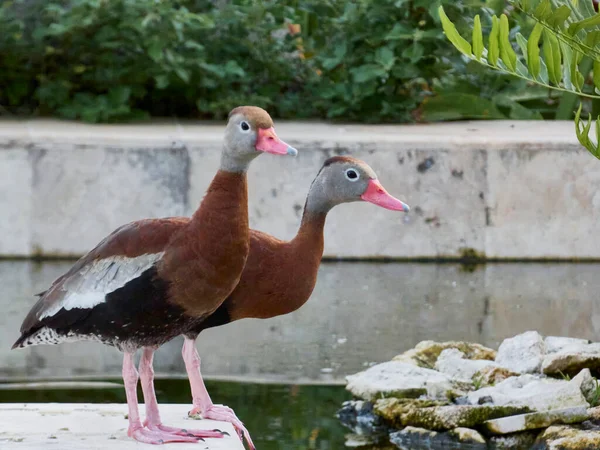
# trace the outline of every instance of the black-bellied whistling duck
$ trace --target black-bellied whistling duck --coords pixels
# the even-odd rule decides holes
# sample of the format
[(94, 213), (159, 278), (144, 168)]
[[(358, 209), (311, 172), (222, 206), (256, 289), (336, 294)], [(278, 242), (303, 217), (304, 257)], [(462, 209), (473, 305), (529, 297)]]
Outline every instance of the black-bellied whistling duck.
[[(282, 241), (268, 234), (254, 230), (250, 230), (250, 253), (239, 283), (234, 290), (215, 312), (186, 332), (182, 352), (191, 386), (193, 401), (192, 415), (197, 414), (204, 416), (206, 411), (211, 411), (215, 408), (206, 389), (200, 373), (200, 359), (195, 346), (195, 339), (202, 330), (245, 318), (269, 318), (295, 311), (308, 300), (314, 288), (324, 247), (323, 231), (327, 213), (335, 206), (346, 202), (366, 201), (390, 210), (409, 211), (408, 206), (388, 193), (383, 187), (371, 167), (362, 161), (351, 157), (337, 156), (326, 161), (314, 180), (309, 190), (299, 231), (294, 239), (288, 242)], [(218, 408), (224, 414), (218, 417), (225, 420), (232, 417), (233, 412)], [(244, 427), (236, 417), (233, 423), (236, 428)]]
[[(214, 312), (232, 291), (239, 280), (249, 252), (249, 237), (246, 171), (254, 158), (263, 152), (295, 155), (297, 151), (276, 137), (270, 116), (262, 109), (255, 107), (238, 107), (230, 113), (225, 135), (220, 168), (211, 183), (199, 208), (191, 218), (146, 219), (125, 225), (116, 230), (76, 263), (68, 272), (56, 280), (32, 308), (22, 324), (20, 337), (12, 347), (19, 348), (40, 344), (52, 344), (80, 340), (93, 340), (117, 347), (124, 352), (123, 375), (129, 411), (129, 435), (141, 442), (156, 444), (171, 442), (194, 442), (205, 437), (222, 437), (221, 432), (184, 430), (162, 425), (153, 386), (152, 356), (157, 347), (188, 330)], [(144, 348), (140, 363), (140, 376), (146, 407), (146, 419), (143, 426), (140, 420), (136, 392), (138, 376), (134, 363), (134, 354), (139, 347)], [(210, 411), (206, 411), (206, 418), (213, 418)]]

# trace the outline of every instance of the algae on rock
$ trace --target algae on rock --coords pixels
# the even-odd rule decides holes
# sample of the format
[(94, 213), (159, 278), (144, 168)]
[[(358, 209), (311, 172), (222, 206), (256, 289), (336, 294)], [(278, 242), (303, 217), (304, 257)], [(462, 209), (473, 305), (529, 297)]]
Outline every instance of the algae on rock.
[(481, 424), (489, 420), (513, 415), (526, 413), (531, 410), (526, 407), (500, 406), (448, 405), (450, 406), (441, 406), (410, 409), (401, 414), (399, 422), (404, 426), (411, 426), (424, 428), (436, 431), (443, 431), (461, 427), (471, 428)]
[(463, 353), (467, 359), (474, 360), (487, 360), (494, 361), (496, 357), (496, 351), (479, 344), (457, 341), (442, 342), (428, 341), (422, 341), (414, 348), (394, 357), (393, 361), (403, 362), (416, 365), (424, 368), (433, 369), (440, 355), (444, 350), (451, 349), (456, 349)]

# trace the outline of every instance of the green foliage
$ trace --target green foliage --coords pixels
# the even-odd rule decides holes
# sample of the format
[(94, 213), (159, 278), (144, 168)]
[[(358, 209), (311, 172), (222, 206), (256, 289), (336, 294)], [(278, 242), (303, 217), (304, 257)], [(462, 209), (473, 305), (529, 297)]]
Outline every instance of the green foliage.
[[(600, 99), (600, 14), (596, 13), (592, 0), (569, 1), (565, 4), (551, 0), (514, 0), (510, 3), (536, 22), (528, 38), (515, 30), (511, 32), (507, 16), (503, 14), (498, 17), (492, 15), (492, 25), (488, 41), (488, 48), (481, 48), (483, 33), (480, 25), (473, 26), (472, 37), (473, 45), (458, 33), (454, 24), (445, 13), (443, 6), (438, 7), (444, 31), (449, 41), (467, 58), (500, 72), (512, 75), (544, 87), (592, 99)], [(600, 115), (596, 121), (596, 142), (591, 141), (589, 135), (592, 123), (591, 113), (587, 123), (581, 122), (582, 104), (575, 114), (576, 132), (579, 142), (600, 160)], [(571, 97), (565, 97), (565, 105), (572, 105)], [(477, 16), (475, 24), (480, 20)]]
[(0, 104), (11, 112), (33, 112), (89, 121), (111, 121), (156, 115), (207, 113), (211, 116), (221, 116), (234, 105), (246, 103), (268, 104), (270, 98), (277, 95), (283, 79), (288, 89), (307, 71), (289, 57), (289, 52), (295, 49), (290, 40), (276, 38), (270, 33), (281, 29), (282, 20), (274, 18), (275, 13), (283, 14), (284, 8), (272, 7), (268, 12), (264, 4), (246, 1), (216, 9), (211, 2), (178, 2), (147, 0), (80, 0), (43, 2), (36, 0), (33, 8), (31, 1), (4, 2), (0, 8), (0, 63), (0, 86), (7, 86), (0, 93)]
[[(0, 3), (0, 113), (50, 115), (93, 122), (127, 120), (155, 116), (222, 118), (236, 104), (256, 104), (267, 108), (275, 117), (307, 117), (374, 122), (479, 118), (539, 118), (553, 115), (557, 100), (542, 90), (523, 96), (524, 81), (511, 81), (508, 76), (487, 73), (453, 52), (440, 27), (439, 5), (457, 26), (456, 36), (469, 27), (473, 27), (473, 53), (480, 62), (489, 57), (481, 37), (489, 15), (504, 4), (496, 0), (296, 0), (13, 0)], [(506, 42), (516, 21), (496, 21), (496, 42)], [(497, 61), (514, 61), (515, 55), (496, 44)], [(463, 19), (479, 12), (476, 21)]]

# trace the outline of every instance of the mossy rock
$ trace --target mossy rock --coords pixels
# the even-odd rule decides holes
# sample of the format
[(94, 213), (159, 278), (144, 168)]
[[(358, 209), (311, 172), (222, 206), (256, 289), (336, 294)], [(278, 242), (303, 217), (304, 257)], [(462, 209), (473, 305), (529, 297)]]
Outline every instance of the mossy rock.
[(562, 425), (558, 426), (552, 426), (546, 429), (543, 433), (539, 435), (531, 450), (596, 450), (600, 449), (600, 428), (595, 427), (590, 429), (582, 426), (569, 426)]
[(449, 402), (444, 401), (421, 399), (410, 399), (386, 398), (375, 401), (373, 412), (382, 418), (391, 426), (396, 428), (400, 428), (404, 426), (401, 421), (402, 415), (414, 409), (448, 405)]
[(449, 349), (456, 349), (464, 353), (466, 359), (479, 360), (495, 360), (496, 355), (496, 351), (478, 344), (459, 341), (440, 342), (428, 341), (422, 341), (414, 348), (394, 357), (393, 360), (413, 364), (425, 368), (434, 369), (437, 360), (442, 351)]
[(400, 423), (403, 426), (413, 426), (438, 431), (443, 431), (461, 427), (472, 428), (481, 424), (489, 420), (530, 412), (529, 408), (525, 407), (503, 406), (471, 405), (451, 405), (447, 406), (440, 406), (421, 408), (412, 408), (401, 414), (400, 419), (396, 419), (396, 423)]

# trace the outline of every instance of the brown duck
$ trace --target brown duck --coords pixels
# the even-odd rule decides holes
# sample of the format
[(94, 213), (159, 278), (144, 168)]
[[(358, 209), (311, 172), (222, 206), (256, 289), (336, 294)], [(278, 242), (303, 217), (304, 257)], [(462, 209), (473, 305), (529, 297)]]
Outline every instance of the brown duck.
[[(114, 346), (124, 352), (123, 375), (129, 411), (129, 435), (141, 442), (156, 444), (171, 442), (194, 442), (203, 437), (222, 437), (221, 432), (184, 430), (162, 425), (153, 386), (152, 354), (159, 346), (203, 322), (215, 312), (239, 281), (249, 250), (248, 210), (246, 173), (251, 162), (262, 152), (296, 155), (297, 151), (276, 137), (271, 118), (266, 111), (256, 107), (240, 107), (231, 111), (225, 133), (220, 168), (211, 183), (199, 208), (191, 218), (148, 219), (130, 223), (119, 228), (101, 242), (42, 294), (23, 322), (20, 337), (12, 348), (21, 348), (38, 344), (52, 344), (80, 340), (93, 340)], [(140, 347), (144, 349), (140, 364), (140, 375), (146, 406), (146, 422), (142, 425), (139, 415), (136, 390), (138, 375), (134, 363), (134, 353)], [(209, 410), (204, 411), (207, 418), (222, 418), (222, 413)]]
[[(338, 156), (327, 160), (312, 183), (308, 194), (300, 227), (296, 237), (287, 243), (268, 234), (254, 230), (250, 230), (250, 253), (239, 283), (235, 289), (213, 314), (184, 333), (185, 338), (182, 352), (191, 386), (194, 406), (190, 413), (205, 416), (207, 412), (218, 412), (218, 419), (231, 420), (233, 412), (229, 408), (213, 404), (202, 379), (200, 371), (200, 359), (195, 346), (195, 339), (202, 330), (245, 318), (269, 318), (295, 311), (308, 300), (314, 288), (324, 247), (323, 231), (327, 214), (333, 207), (342, 203), (358, 201), (367, 201), (387, 209), (409, 212), (408, 206), (388, 193), (383, 187), (371, 167), (361, 160), (349, 157)], [(245, 429), (239, 419), (235, 418), (233, 423), (237, 429)], [(249, 439), (250, 447), (254, 447)]]

